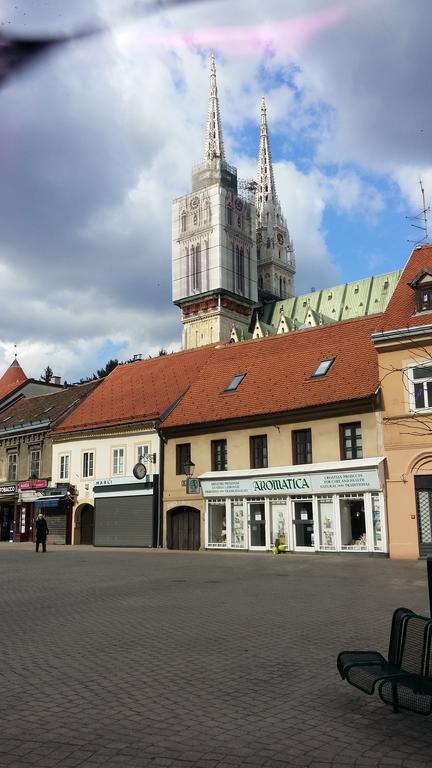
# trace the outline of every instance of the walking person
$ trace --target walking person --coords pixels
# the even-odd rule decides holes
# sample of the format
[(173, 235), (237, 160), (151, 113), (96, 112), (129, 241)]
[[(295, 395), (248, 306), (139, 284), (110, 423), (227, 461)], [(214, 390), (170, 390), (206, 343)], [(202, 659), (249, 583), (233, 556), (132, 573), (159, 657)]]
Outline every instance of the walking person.
[(46, 553), (46, 542), (49, 531), (46, 520), (42, 512), (38, 514), (36, 522), (36, 552), (40, 551), (39, 550), (39, 545), (42, 544), (42, 551)]

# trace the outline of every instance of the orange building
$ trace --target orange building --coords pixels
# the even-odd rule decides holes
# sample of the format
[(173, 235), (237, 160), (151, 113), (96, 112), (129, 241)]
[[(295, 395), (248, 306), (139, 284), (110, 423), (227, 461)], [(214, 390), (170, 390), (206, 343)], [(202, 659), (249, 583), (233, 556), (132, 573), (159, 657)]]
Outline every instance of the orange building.
[(432, 554), (432, 245), (425, 245), (415, 249), (408, 261), (385, 312), (380, 317), (372, 337), (378, 356), (382, 401), (384, 451), (387, 461), (387, 502), (390, 557), (412, 558)]

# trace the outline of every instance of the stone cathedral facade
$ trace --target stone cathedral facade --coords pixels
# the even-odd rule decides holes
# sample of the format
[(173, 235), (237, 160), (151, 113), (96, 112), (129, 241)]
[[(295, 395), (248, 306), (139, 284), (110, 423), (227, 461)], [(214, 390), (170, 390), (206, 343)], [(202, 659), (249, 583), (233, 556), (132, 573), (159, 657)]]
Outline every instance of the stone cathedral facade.
[(236, 168), (226, 163), (217, 89), (215, 60), (212, 56), (211, 62), (208, 118), (203, 160), (192, 172), (192, 192), (173, 201), (172, 211), (173, 233), (172, 264), (173, 302), (181, 308), (183, 328), (182, 349), (189, 349), (220, 341), (229, 341), (234, 327), (239, 335), (248, 334), (253, 310), (259, 305), (291, 297), (294, 292), (295, 261), (293, 247), (276, 192), (269, 141), (265, 102), (261, 105), (260, 139), (257, 182), (239, 185)]

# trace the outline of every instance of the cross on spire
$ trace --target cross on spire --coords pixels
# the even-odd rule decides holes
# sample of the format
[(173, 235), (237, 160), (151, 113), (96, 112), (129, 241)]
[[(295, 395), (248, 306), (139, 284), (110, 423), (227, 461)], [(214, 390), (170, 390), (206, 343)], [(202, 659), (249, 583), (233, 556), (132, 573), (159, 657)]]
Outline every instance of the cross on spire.
[(216, 78), (216, 67), (214, 54), (211, 57), (210, 82), (209, 103), (207, 129), (206, 139), (204, 149), (204, 161), (216, 158), (223, 160), (225, 159), (222, 131), (219, 107)]

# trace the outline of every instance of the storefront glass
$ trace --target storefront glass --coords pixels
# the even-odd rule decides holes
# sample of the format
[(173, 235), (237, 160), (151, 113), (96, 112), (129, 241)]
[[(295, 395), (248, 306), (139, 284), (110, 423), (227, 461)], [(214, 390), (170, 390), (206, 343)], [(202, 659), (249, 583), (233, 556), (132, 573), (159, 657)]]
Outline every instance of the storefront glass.
[(374, 549), (378, 551), (383, 551), (383, 525), (381, 509), (380, 500), (379, 494), (376, 493), (371, 495), (372, 505), (373, 536), (374, 538)]
[(208, 544), (214, 547), (226, 547), (226, 533), (227, 529), (226, 524), (226, 506), (225, 501), (219, 502), (209, 503), (208, 508)]
[(245, 548), (245, 536), (244, 531), (245, 527), (244, 510), (244, 505), (242, 500), (233, 500), (231, 506), (231, 546), (234, 548)]
[(321, 550), (328, 551), (332, 551), (336, 550), (336, 543), (335, 522), (333, 498), (332, 496), (322, 496), (318, 498), (319, 539), (319, 545)]
[(273, 500), (270, 502), (271, 516), (271, 544), (274, 545), (277, 539), (280, 546), (289, 547), (287, 526), (288, 514), (287, 503), (285, 499), (282, 500)]
[(354, 494), (349, 496), (339, 496), (340, 512), (341, 540), (341, 546), (342, 550), (367, 551), (364, 499), (363, 494)]
[(294, 500), (294, 517), (295, 539), (295, 549), (313, 548), (315, 544), (314, 537), (314, 532), (313, 509), (312, 500), (308, 499)]

